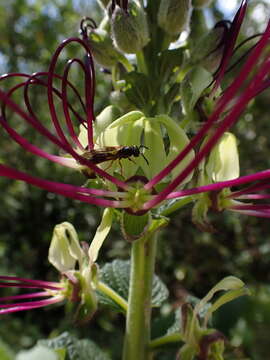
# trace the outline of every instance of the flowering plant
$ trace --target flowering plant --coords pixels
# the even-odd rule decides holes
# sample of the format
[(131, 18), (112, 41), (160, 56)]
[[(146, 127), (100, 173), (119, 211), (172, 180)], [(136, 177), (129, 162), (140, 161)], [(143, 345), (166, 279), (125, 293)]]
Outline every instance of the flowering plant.
[[(162, 0), (158, 3), (134, 1), (101, 1), (105, 16), (99, 27), (92, 18), (84, 18), (80, 25), (80, 37), (73, 37), (63, 41), (52, 56), (48, 71), (37, 72), (31, 75), (20, 73), (6, 74), (0, 77), (1, 84), (20, 79), (7, 90), (0, 89), (1, 112), (0, 123), (9, 136), (25, 150), (37, 156), (82, 173), (87, 182), (80, 186), (40, 178), (0, 163), (0, 176), (20, 180), (63, 196), (105, 208), (101, 223), (90, 246), (86, 264), (82, 269), (83, 251), (76, 240), (76, 259), (80, 265), (80, 299), (84, 299), (82, 305), (88, 319), (97, 305), (95, 292), (100, 291), (113, 299), (127, 314), (123, 359), (150, 359), (158, 347), (168, 342), (183, 342), (177, 357), (183, 359), (223, 359), (224, 339), (216, 330), (207, 328), (208, 316), (223, 304), (246, 293), (244, 284), (234, 277), (224, 278), (197, 306), (185, 305), (182, 309), (183, 324), (176, 337), (151, 340), (151, 305), (158, 231), (169, 223), (168, 215), (193, 202), (192, 220), (202, 231), (215, 231), (214, 227), (208, 220), (207, 215), (210, 210), (218, 211), (229, 210), (253, 216), (269, 217), (268, 190), (269, 169), (241, 176), (236, 137), (230, 131), (251, 101), (269, 86), (270, 55), (269, 50), (270, 22), (262, 34), (256, 37), (256, 43), (243, 61), (242, 67), (232, 82), (223, 89), (223, 81), (231, 59), (240, 45), (236, 47), (237, 38), (247, 9), (247, 1), (243, 0), (232, 22), (221, 21), (201, 36), (194, 36), (192, 26), (188, 37), (188, 29), (192, 13), (191, 0)], [(105, 286), (98, 287), (99, 282), (92, 279), (92, 271), (99, 273), (94, 265), (99, 251), (112, 225), (113, 220), (119, 221), (124, 238), (131, 242), (131, 256), (129, 290), (127, 302)], [(63, 283), (53, 285), (12, 277), (16, 285), (37, 287), (45, 290), (38, 296), (53, 296), (49, 300), (19, 305), (2, 306), (13, 311), (36, 307), (65, 298), (72, 301), (67, 292), (72, 276), (64, 258), (64, 269), (57, 259), (57, 269), (68, 278), (68, 286)], [(94, 113), (95, 81), (94, 60), (111, 74), (114, 89), (111, 96), (113, 104), (104, 109), (97, 117)], [(35, 129), (39, 134), (58, 148), (58, 154), (53, 154), (30, 140), (20, 131), (24, 128), (21, 121)], [(42, 121), (32, 98), (33, 90), (44, 91), (51, 123), (48, 128)], [(199, 316), (199, 308), (203, 308), (218, 289), (228, 291), (209, 307), (206, 318)], [(61, 58), (72, 45), (76, 45), (78, 55), (62, 65)], [(74, 247), (70, 244), (60, 251), (74, 264)], [(76, 64), (81, 82), (79, 87), (75, 86), (72, 74)], [(19, 106), (14, 99), (17, 91), (22, 91), (24, 107)], [(193, 6), (200, 8), (207, 5), (209, 1), (194, 1)], [(15, 295), (4, 299), (9, 300), (28, 298), (28, 295)], [(182, 108), (182, 120), (177, 116), (179, 100)], [(187, 35), (186, 41), (180, 41), (183, 33)], [(21, 122), (13, 125), (14, 117)], [(196, 133), (190, 138), (190, 132)]]

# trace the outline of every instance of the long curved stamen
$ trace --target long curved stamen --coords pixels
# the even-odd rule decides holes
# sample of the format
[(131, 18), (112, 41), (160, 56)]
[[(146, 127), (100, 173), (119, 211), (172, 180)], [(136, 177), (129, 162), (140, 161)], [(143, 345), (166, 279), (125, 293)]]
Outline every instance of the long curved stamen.
[[(62, 51), (66, 46), (72, 42), (77, 42), (83, 46), (87, 54), (91, 57), (91, 51), (86, 42), (78, 38), (70, 38), (63, 41), (61, 45), (57, 49), (54, 54), (51, 61), (48, 73), (48, 89), (47, 93), (49, 106), (52, 119), (53, 122), (58, 135), (67, 146), (68, 142), (64, 133), (60, 125), (57, 115), (54, 103), (53, 94), (53, 76), (57, 61)], [(85, 91), (86, 99), (87, 126), (88, 132), (89, 149), (93, 149), (93, 130), (92, 126), (93, 116), (93, 94), (89, 93), (94, 90), (93, 85), (91, 85), (89, 90), (89, 85), (94, 81), (93, 76), (93, 69), (90, 70), (88, 66), (84, 66), (85, 72), (85, 82), (87, 79), (87, 83)], [(89, 66), (91, 66), (91, 62), (89, 62)]]
[[(64, 296), (62, 295), (57, 295), (59, 296), (55, 296), (46, 300), (36, 301), (23, 303), (15, 304), (10, 304), (10, 306), (5, 306), (7, 307), (6, 309), (4, 308), (1, 310), (0, 309), (0, 314), (4, 314), (27, 310), (36, 308), (45, 307), (45, 306), (60, 302), (64, 300)], [(0, 307), (3, 307), (4, 304), (0, 304)]]
[(247, 6), (247, 0), (242, 0), (242, 1), (238, 10), (234, 18), (227, 36), (227, 40), (225, 44), (224, 53), (221, 63), (216, 76), (215, 79), (215, 84), (212, 90), (212, 94), (216, 91), (223, 77), (226, 70), (227, 65), (232, 55), (235, 44), (246, 12)]
[(41, 188), (73, 199), (92, 204), (105, 207), (110, 207), (123, 208), (128, 207), (128, 203), (124, 202), (104, 199), (91, 196), (91, 194), (96, 193), (98, 194), (102, 190), (94, 189), (89, 189), (81, 187), (77, 187), (72, 185), (62, 183), (54, 182), (34, 177), (19, 171), (8, 167), (4, 165), (0, 164), (0, 176), (4, 176), (10, 178), (23, 181)]
[(61, 91), (62, 97), (63, 109), (66, 121), (67, 127), (71, 136), (71, 137), (76, 145), (82, 150), (84, 149), (75, 132), (70, 116), (67, 98), (67, 84), (68, 76), (70, 69), (70, 68), (74, 62), (78, 63), (82, 68), (84, 71), (84, 67), (82, 62), (78, 59), (71, 59), (67, 64), (64, 71), (62, 85), (62, 93)]
[[(197, 134), (192, 138), (190, 142), (176, 158), (164, 169), (145, 185), (145, 189), (150, 189), (157, 183), (170, 173), (186, 156), (189, 152), (192, 149), (200, 142), (204, 135), (208, 133), (214, 122), (218, 119), (222, 112), (228, 104), (231, 101), (251, 70), (263, 50), (267, 44), (270, 34), (270, 23), (269, 21), (266, 31), (249, 57), (247, 61), (239, 75), (223, 95), (219, 101), (215, 110), (208, 120)], [(262, 79), (257, 76), (255, 76), (257, 88)], [(248, 99), (249, 101), (250, 93), (248, 97), (244, 94), (245, 103)], [(269, 66), (266, 59), (266, 65), (264, 65), (264, 70)], [(253, 91), (252, 96), (254, 93), (254, 85), (252, 82)], [(235, 115), (239, 115), (234, 113), (234, 121), (236, 120)], [(223, 121), (223, 124), (226, 118), (228, 122), (228, 115)], [(238, 108), (241, 104), (238, 101)], [(246, 103), (241, 106), (245, 107)], [(169, 190), (165, 188), (166, 192)], [(237, 114), (240, 111), (238, 109)], [(174, 185), (169, 187), (172, 188)], [(211, 150), (209, 147), (209, 151)]]
[(46, 281), (40, 280), (35, 280), (24, 278), (13, 276), (6, 276), (0, 275), (0, 280), (17, 281), (18, 284), (30, 284), (40, 288), (46, 289), (57, 290), (62, 289), (62, 287), (59, 283), (55, 282)]
[(53, 135), (40, 123), (34, 119), (26, 113), (16, 104), (0, 89), (0, 99), (4, 101), (8, 106), (12, 108), (12, 110), (18, 114), (28, 122), (32, 124), (34, 128), (38, 129), (38, 131), (42, 133), (49, 138), (52, 142), (56, 144), (62, 149), (68, 153), (76, 160), (83, 165), (88, 167), (100, 176), (105, 178), (113, 183), (117, 186), (123, 189), (128, 189), (129, 187), (127, 184), (117, 179), (101, 169), (90, 161), (86, 159), (81, 156), (68, 144), (63, 143), (57, 138)]
[[(168, 195), (167, 195), (166, 199), (171, 199), (186, 196), (198, 194), (206, 192), (219, 191), (225, 188), (229, 188), (255, 182), (255, 181), (270, 180), (270, 170), (267, 170), (260, 172), (240, 177), (236, 179), (224, 181), (206, 185), (194, 188), (182, 190), (176, 192), (172, 192)], [(251, 186), (246, 189), (234, 192), (227, 197), (235, 198), (242, 195), (247, 189), (256, 190), (260, 185), (256, 184)]]

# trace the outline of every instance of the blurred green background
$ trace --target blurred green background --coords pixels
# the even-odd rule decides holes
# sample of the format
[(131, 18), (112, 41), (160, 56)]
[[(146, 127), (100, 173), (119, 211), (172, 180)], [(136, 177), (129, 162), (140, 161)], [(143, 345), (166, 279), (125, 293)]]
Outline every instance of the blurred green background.
[[(200, 298), (225, 275), (239, 276), (252, 289), (252, 296), (235, 301), (221, 309), (214, 319), (214, 325), (230, 339), (232, 344), (227, 355), (227, 359), (247, 359), (262, 360), (270, 358), (269, 342), (270, 328), (270, 227), (269, 220), (236, 215), (227, 212), (220, 214), (210, 214), (210, 219), (217, 230), (215, 234), (202, 233), (190, 222), (191, 208), (187, 207), (174, 215), (169, 226), (163, 231), (159, 244), (157, 273), (169, 287), (171, 307), (176, 309), (187, 291)], [(38, 189), (23, 183), (0, 178), (1, 209), (0, 214), (0, 274), (5, 275), (14, 275), (36, 279), (53, 280), (57, 275), (47, 261), (48, 248), (54, 225), (66, 220), (74, 224), (82, 241), (90, 241), (101, 218), (101, 210), (89, 205), (70, 200)], [(61, 40), (78, 34), (79, 23), (83, 16), (90, 16), (98, 22), (102, 19), (102, 11), (94, 0), (0, 0), (0, 73), (23, 71), (29, 73), (46, 70), (53, 52)], [(48, 308), (1, 316), (0, 323), (0, 339), (15, 351), (33, 346), (39, 338), (46, 338), (72, 328), (72, 332), (80, 337), (89, 337), (94, 340), (115, 359), (120, 359), (118, 338), (121, 344), (125, 318), (102, 308), (88, 327), (75, 327), (66, 319), (63, 305)], [(269, 89), (251, 104), (234, 129), (239, 141), (242, 175), (270, 167), (270, 148)], [(80, 184), (84, 181), (82, 176), (52, 164), (43, 159), (35, 159), (31, 154), (27, 154), (6, 136), (1, 128), (0, 133), (0, 161), (14, 167), (42, 177), (70, 183)], [(269, 16), (269, 1), (251, 1), (240, 39), (262, 31)], [(99, 261), (102, 264), (117, 257), (125, 259), (129, 256), (129, 245), (120, 236), (116, 225), (104, 245)], [(239, 1), (214, 1), (212, 6), (204, 13), (210, 26), (222, 18), (232, 18)], [(97, 65), (97, 92), (95, 106), (96, 114), (109, 103), (109, 96), (111, 88), (110, 79)], [(36, 103), (43, 121), (49, 123), (47, 108), (36, 95)], [(31, 130), (25, 129), (30, 137), (52, 151), (51, 146)], [(1, 297), (8, 293), (1, 288)], [(68, 55), (76, 54), (75, 47)], [(19, 92), (17, 102), (21, 101)]]

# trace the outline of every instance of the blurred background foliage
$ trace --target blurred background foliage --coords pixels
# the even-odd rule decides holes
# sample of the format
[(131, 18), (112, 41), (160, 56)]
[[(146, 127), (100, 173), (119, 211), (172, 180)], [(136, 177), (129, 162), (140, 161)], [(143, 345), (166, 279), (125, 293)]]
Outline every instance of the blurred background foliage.
[[(214, 320), (214, 325), (233, 341), (226, 359), (248, 359), (261, 360), (269, 358), (270, 308), (270, 231), (269, 220), (241, 216), (226, 212), (221, 214), (210, 214), (210, 219), (217, 231), (213, 234), (204, 233), (194, 227), (190, 220), (191, 208), (187, 207), (174, 215), (168, 227), (163, 231), (159, 245), (157, 272), (168, 286), (171, 294), (171, 306), (166, 305), (162, 311), (166, 323), (168, 308), (177, 309), (187, 291), (198, 297), (205, 295), (208, 290), (223, 277), (231, 274), (239, 277), (252, 289), (252, 296), (238, 300), (220, 310)], [(101, 210), (94, 207), (54, 195), (22, 183), (0, 178), (1, 207), (0, 216), (0, 273), (36, 279), (54, 280), (56, 274), (49, 266), (47, 259), (48, 248), (54, 225), (66, 220), (74, 224), (82, 241), (90, 241), (101, 218)], [(30, 73), (47, 69), (52, 54), (62, 39), (77, 35), (80, 21), (83, 16), (91, 16), (98, 23), (102, 17), (102, 12), (94, 0), (1, 0), (0, 5), (0, 73), (24, 71)], [(90, 337), (111, 354), (113, 359), (118, 359), (122, 334), (120, 329), (124, 327), (124, 318), (101, 308), (92, 323), (86, 327), (74, 327), (66, 317), (63, 307), (56, 307), (2, 316), (0, 323), (0, 338), (15, 351), (33, 346), (37, 339), (56, 335), (72, 327), (72, 331), (80, 337)], [(242, 174), (260, 170), (270, 167), (270, 148), (269, 89), (252, 103), (234, 128), (239, 144)], [(38, 159), (24, 152), (1, 131), (0, 161), (16, 168), (26, 170), (41, 177), (59, 180), (64, 182), (81, 184), (84, 180), (82, 176), (52, 164), (44, 159)], [(250, 1), (249, 11), (242, 30), (240, 41), (248, 36), (262, 31), (269, 15), (269, 1)], [(118, 227), (115, 227), (104, 245), (100, 259), (101, 264), (118, 257), (128, 259), (129, 245), (119, 235)], [(111, 87), (109, 76), (96, 65), (97, 75), (96, 115), (108, 104)], [(231, 1), (231, 9), (224, 7), (224, 1), (216, 1), (204, 14), (210, 26), (220, 19), (231, 18), (234, 12), (233, 5), (237, 6), (241, 1)], [(43, 121), (50, 124), (44, 101), (37, 96), (36, 103)], [(50, 149), (50, 144), (44, 144), (44, 140), (33, 131), (25, 128), (30, 138)], [(227, 74), (227, 82), (234, 76), (236, 69)], [(74, 46), (66, 56), (72, 56), (77, 52)], [(20, 102), (20, 92), (16, 100)], [(1, 294), (6, 294), (2, 288)]]

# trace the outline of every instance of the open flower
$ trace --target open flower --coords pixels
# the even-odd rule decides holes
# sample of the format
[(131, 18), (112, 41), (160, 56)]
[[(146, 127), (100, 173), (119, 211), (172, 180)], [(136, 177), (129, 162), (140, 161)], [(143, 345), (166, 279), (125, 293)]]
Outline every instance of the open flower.
[[(139, 121), (142, 117), (156, 134), (148, 144), (145, 153), (149, 165), (142, 160), (134, 171), (134, 164), (130, 164), (131, 179), (126, 179), (121, 168), (121, 158), (136, 162), (131, 156), (140, 156), (140, 132), (137, 127), (138, 123), (129, 120), (134, 116), (134, 112), (126, 115), (108, 126), (95, 139), (95, 123), (93, 106), (95, 89), (95, 77), (92, 56), (87, 37), (87, 29), (81, 28), (82, 39), (72, 38), (65, 40), (57, 49), (52, 58), (48, 72), (42, 72), (29, 75), (20, 73), (4, 75), (0, 80), (16, 77), (22, 78), (21, 82), (6, 92), (0, 89), (0, 100), (4, 103), (0, 123), (10, 136), (26, 150), (36, 155), (68, 167), (77, 169), (87, 174), (94, 174), (102, 179), (99, 188), (78, 186), (46, 180), (31, 176), (0, 163), (0, 176), (21, 180), (52, 192), (85, 202), (102, 206), (128, 209), (136, 213), (145, 212), (170, 199), (180, 199), (206, 192), (215, 192), (235, 186), (258, 182), (257, 190), (267, 189), (266, 183), (270, 176), (270, 170), (259, 173), (187, 189), (182, 189), (199, 165), (210, 153), (223, 136), (237, 121), (250, 101), (269, 86), (270, 54), (269, 50), (270, 22), (260, 37), (238, 74), (228, 88), (216, 99), (212, 99), (212, 110), (198, 132), (190, 141), (182, 136), (177, 148), (175, 141), (172, 155), (170, 147), (166, 150), (162, 138), (163, 134), (161, 130), (157, 130), (157, 119), (161, 120), (162, 116), (157, 115), (155, 125), (141, 113)], [(6, 113), (7, 107), (59, 148), (65, 156), (58, 156), (50, 154), (29, 142), (10, 125)], [(246, 10), (246, 1), (243, 0), (232, 24), (224, 48), (224, 53), (215, 79), (215, 83), (210, 92), (210, 98), (219, 85), (235, 46), (236, 38)], [(32, 106), (29, 96), (29, 89), (33, 86), (46, 88), (51, 121), (54, 127), (54, 132), (50, 131), (42, 124)], [(79, 45), (85, 53), (84, 62), (75, 57), (67, 63), (61, 76), (57, 72), (57, 64), (60, 54), (70, 43)], [(73, 64), (77, 64), (82, 71), (84, 78), (84, 101), (76, 88), (68, 78), (69, 72)], [(120, 157), (117, 149), (101, 158), (92, 156), (98, 146), (118, 146), (122, 152)], [(12, 95), (18, 88), (24, 88), (25, 111), (12, 101)], [(102, 134), (106, 139), (106, 134), (118, 124), (118, 144), (110, 143), (110, 137), (102, 142)], [(73, 92), (83, 111), (83, 116), (76, 111), (67, 96), (68, 90)], [(103, 166), (102, 161), (119, 159), (118, 174), (109, 166)], [(71, 119), (75, 119), (80, 127), (85, 129), (86, 143), (80, 138)], [(61, 103), (65, 121), (61, 123), (55, 103), (56, 99)], [(128, 125), (129, 140), (125, 143), (125, 133), (121, 133), (124, 125)], [(239, 211), (241, 210), (239, 202), (230, 204), (229, 208)], [(246, 213), (251, 213), (250, 205), (244, 204)], [(230, 197), (235, 196), (242, 200), (239, 193), (231, 192)], [(249, 194), (249, 199), (259, 199), (253, 194)], [(254, 209), (253, 214), (261, 215), (263, 213)], [(203, 142), (203, 146), (195, 153), (195, 149)], [(62, 84), (59, 89), (55, 84), (56, 80)], [(135, 133), (136, 142), (132, 144), (132, 137)], [(129, 147), (128, 152), (124, 154), (124, 146)], [(184, 130), (177, 125), (179, 134)], [(156, 161), (148, 161), (156, 156)], [(147, 142), (146, 131), (143, 135)], [(167, 136), (171, 136), (167, 127)], [(123, 142), (119, 144), (119, 136)], [(159, 150), (161, 155), (159, 164)]]
[(95, 260), (99, 249), (92, 250), (88, 255), (80, 246), (77, 234), (74, 228), (70, 223), (65, 222), (55, 226), (54, 232), (49, 250), (49, 254), (48, 258), (50, 262), (60, 273), (60, 282), (52, 282), (28, 279), (12, 276), (0, 276), (0, 288), (36, 289), (31, 293), (1, 297), (0, 300), (0, 314), (15, 312), (34, 309), (61, 302), (65, 300), (70, 302), (76, 305), (76, 320), (85, 322), (91, 318), (97, 307), (97, 300), (95, 292), (93, 288), (93, 273), (94, 265), (90, 258), (91, 253), (95, 254)]

